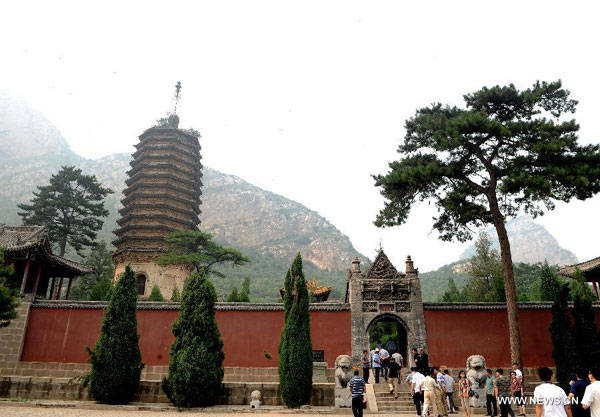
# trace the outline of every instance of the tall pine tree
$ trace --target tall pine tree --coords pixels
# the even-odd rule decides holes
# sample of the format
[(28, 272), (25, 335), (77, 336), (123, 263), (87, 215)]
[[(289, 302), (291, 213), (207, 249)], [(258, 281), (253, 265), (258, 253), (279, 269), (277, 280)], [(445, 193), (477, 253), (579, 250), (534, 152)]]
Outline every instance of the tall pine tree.
[(116, 284), (103, 320), (99, 338), (93, 351), (88, 349), (90, 355), (91, 371), (89, 375), (90, 389), (91, 396), (99, 403), (116, 404), (125, 404), (131, 401), (138, 388), (141, 374), (143, 367), (139, 345), (139, 336), (137, 332), (137, 310), (136, 306), (138, 297), (134, 272), (128, 265), (125, 272)]
[(545, 261), (540, 271), (540, 301), (553, 301), (561, 291), (561, 283), (556, 272), (554, 268), (548, 265), (547, 261)]
[(205, 269), (200, 267), (200, 271), (192, 275), (186, 280), (181, 298), (180, 313), (172, 328), (175, 339), (171, 347), (168, 377), (163, 379), (162, 386), (165, 393), (172, 403), (178, 407), (183, 408), (214, 405), (221, 388), (224, 372), (222, 364), (224, 359), (223, 345), (215, 316), (216, 293), (212, 283), (208, 280)]
[(556, 368), (556, 378), (562, 388), (566, 390), (569, 386), (569, 382), (573, 377), (575, 369), (574, 365), (576, 357), (576, 346), (572, 336), (571, 327), (571, 321), (568, 304), (569, 296), (569, 286), (564, 284), (556, 295), (551, 311), (552, 319), (549, 329), (551, 336), (553, 347), (552, 355)]
[(286, 276), (285, 283), (284, 308), (284, 316), (285, 322), (278, 351), (279, 355), (279, 373), (281, 398), (288, 407), (294, 408), (306, 404), (310, 399), (312, 391), (313, 358), (310, 328), (309, 297), (304, 274), (302, 268), (302, 257), (298, 254)]

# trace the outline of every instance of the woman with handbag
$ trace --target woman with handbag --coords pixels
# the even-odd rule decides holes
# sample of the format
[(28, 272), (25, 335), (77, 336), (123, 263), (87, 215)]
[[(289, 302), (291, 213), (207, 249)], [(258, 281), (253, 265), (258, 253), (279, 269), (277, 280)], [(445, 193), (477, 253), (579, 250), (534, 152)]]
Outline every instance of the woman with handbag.
[(469, 381), (466, 376), (466, 372), (464, 370), (459, 372), (458, 379), (459, 379), (458, 383), (459, 387), (459, 395), (461, 407), (463, 407), (466, 415), (466, 417), (471, 417), (471, 414), (469, 406), (469, 398), (471, 390), (471, 385)]

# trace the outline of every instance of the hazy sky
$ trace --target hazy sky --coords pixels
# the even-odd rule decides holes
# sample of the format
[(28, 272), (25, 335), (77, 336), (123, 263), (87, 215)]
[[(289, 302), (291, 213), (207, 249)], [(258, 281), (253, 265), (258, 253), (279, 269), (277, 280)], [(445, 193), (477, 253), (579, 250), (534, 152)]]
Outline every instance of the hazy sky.
[[(0, 3), (0, 87), (26, 99), (58, 127), (76, 152), (91, 159), (117, 152), (131, 152), (139, 134), (170, 109), (174, 83), (179, 80), (183, 83), (181, 113), (182, 126), (200, 130), (204, 164), (295, 200), (319, 212), (350, 237), (356, 248), (370, 257), (380, 242), (399, 268), (409, 253), (422, 272), (456, 260), (465, 245), (441, 242), (431, 228), (432, 207), (416, 205), (406, 226), (382, 230), (371, 224), (383, 203), (370, 175), (385, 171), (404, 135), (404, 120), (413, 115), (416, 108), (435, 102), (462, 104), (462, 94), (490, 85), (511, 83), (525, 89), (536, 80), (561, 80), (580, 102), (576, 117), (581, 126), (581, 143), (600, 142), (599, 26), (596, 2), (370, 1), (245, 1), (198, 2), (58, 2), (9, 1)], [(592, 200), (562, 205), (539, 221), (582, 260), (600, 255), (599, 196)]]

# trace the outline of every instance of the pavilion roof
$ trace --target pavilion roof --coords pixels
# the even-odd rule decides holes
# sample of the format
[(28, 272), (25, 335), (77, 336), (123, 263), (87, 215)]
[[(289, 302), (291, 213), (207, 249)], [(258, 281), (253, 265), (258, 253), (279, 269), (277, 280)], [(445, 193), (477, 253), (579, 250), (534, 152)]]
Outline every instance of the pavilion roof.
[(7, 226), (0, 223), (0, 247), (5, 248), (5, 256), (9, 259), (23, 259), (30, 258), (35, 261), (46, 265), (56, 276), (73, 277), (83, 275), (93, 272), (94, 268), (67, 259), (52, 253), (46, 226)]
[(564, 267), (558, 270), (558, 274), (568, 277), (573, 277), (573, 276), (578, 268), (584, 275), (587, 281), (600, 281), (600, 257), (598, 257), (587, 261), (572, 265)]

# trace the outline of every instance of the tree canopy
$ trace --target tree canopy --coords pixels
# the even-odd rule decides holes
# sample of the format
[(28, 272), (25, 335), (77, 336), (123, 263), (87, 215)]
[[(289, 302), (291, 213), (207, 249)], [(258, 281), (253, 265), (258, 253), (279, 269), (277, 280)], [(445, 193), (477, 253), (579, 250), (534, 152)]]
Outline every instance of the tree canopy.
[(489, 224), (494, 224), (499, 238), (505, 285), (512, 359), (521, 364), (521, 351), (513, 267), (505, 220), (522, 210), (534, 217), (554, 208), (554, 200), (567, 202), (574, 198), (583, 200), (591, 197), (600, 190), (600, 145), (579, 145), (577, 134), (579, 127), (575, 120), (564, 120), (564, 116), (575, 112), (577, 101), (569, 99), (570, 92), (562, 88), (561, 82), (537, 82), (530, 89), (520, 90), (513, 85), (485, 88), (464, 96), (466, 108), (437, 104), (417, 110), (415, 115), (405, 122), (406, 133), (404, 143), (399, 146), (400, 159), (389, 164), (388, 174), (373, 176), (386, 201), (375, 222), (381, 228), (405, 223), (415, 202), (432, 201), (438, 210), (433, 226), (439, 233), (440, 239), (466, 241), (472, 237), (473, 229)]
[(18, 307), (18, 300), (15, 293), (5, 285), (6, 276), (11, 276), (14, 272), (14, 267), (12, 264), (6, 265), (5, 262), (4, 253), (5, 249), (0, 246), (0, 328), (8, 326), (11, 320), (15, 319), (17, 316), (16, 308)]
[(33, 192), (34, 196), (29, 204), (19, 204), (20, 214), (24, 225), (46, 225), (50, 241), (58, 245), (60, 257), (64, 255), (68, 246), (72, 247), (78, 255), (84, 256), (83, 252), (85, 248), (94, 246), (97, 233), (103, 226), (103, 218), (108, 216), (109, 212), (104, 206), (104, 198), (114, 191), (104, 187), (99, 183), (94, 175), (83, 175), (82, 170), (71, 166), (64, 166), (50, 178), (49, 185), (39, 186), (37, 190)]
[(197, 271), (204, 270), (206, 274), (212, 274), (218, 276), (223, 276), (223, 274), (213, 268), (216, 265), (224, 264), (235, 265), (242, 265), (250, 261), (238, 251), (231, 248), (226, 248), (213, 241), (211, 235), (198, 230), (179, 230), (173, 232), (166, 236), (165, 240), (168, 245), (168, 253), (160, 256), (156, 262), (160, 265), (193, 263)]
[(105, 290), (112, 288), (112, 280), (114, 273), (114, 267), (111, 255), (108, 249), (106, 242), (100, 240), (96, 245), (89, 253), (85, 261), (86, 265), (92, 266), (94, 270), (93, 272), (77, 279), (71, 291), (70, 295), (72, 299), (81, 300), (92, 300), (92, 292), (94, 299), (99, 300), (108, 300), (111, 294)]

